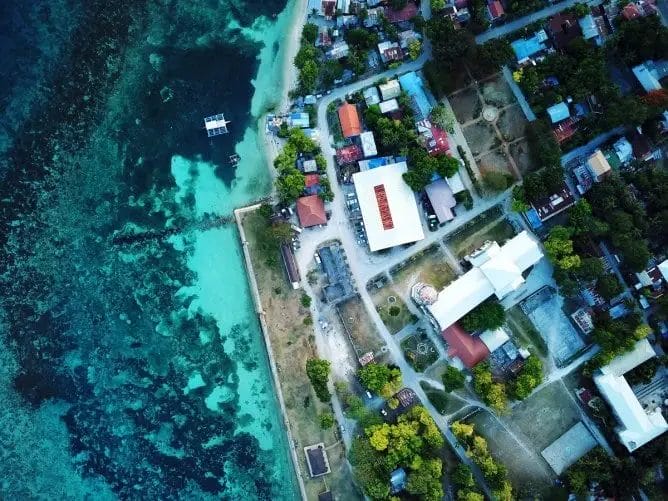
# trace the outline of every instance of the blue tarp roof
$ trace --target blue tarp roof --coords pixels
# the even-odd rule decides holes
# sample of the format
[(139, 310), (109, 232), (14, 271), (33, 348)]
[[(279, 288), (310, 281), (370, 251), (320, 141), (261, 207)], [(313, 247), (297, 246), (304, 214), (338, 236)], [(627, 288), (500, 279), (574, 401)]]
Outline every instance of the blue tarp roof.
[(405, 486), (407, 478), (407, 474), (403, 468), (398, 468), (391, 473), (390, 484), (391, 482), (391, 489), (392, 493), (397, 493), (403, 490)]
[(598, 36), (599, 35), (597, 27), (594, 19), (592, 15), (589, 14), (578, 20), (578, 22), (583, 32), (583, 37), (587, 40)]
[(433, 108), (425, 92), (423, 83), (419, 76), (414, 72), (409, 72), (399, 77), (399, 81), (402, 89), (411, 97), (417, 109), (415, 113), (422, 116), (417, 119), (426, 119)]
[(387, 165), (389, 165), (394, 162), (393, 161), (392, 157), (376, 157), (378, 158), (374, 158), (368, 159), (368, 168), (371, 169)]
[(552, 123), (556, 123), (566, 119), (570, 116), (570, 112), (568, 106), (565, 102), (561, 102), (550, 107), (546, 110), (550, 118)]
[(536, 230), (542, 227), (543, 224), (538, 215), (538, 214), (534, 208), (531, 208), (524, 213), (525, 216), (532, 229)]
[(529, 39), (519, 39), (511, 42), (511, 46), (516, 55), (517, 60), (521, 61), (526, 58), (530, 57), (546, 49), (545, 45), (537, 33)]

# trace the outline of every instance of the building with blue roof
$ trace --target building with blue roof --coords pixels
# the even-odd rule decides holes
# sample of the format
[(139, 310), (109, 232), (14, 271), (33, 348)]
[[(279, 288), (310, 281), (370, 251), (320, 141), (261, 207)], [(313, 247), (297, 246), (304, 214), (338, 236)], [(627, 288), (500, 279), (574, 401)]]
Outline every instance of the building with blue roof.
[(309, 114), (304, 112), (294, 112), (289, 115), (289, 121), (291, 127), (297, 127), (306, 129), (310, 127)]
[(511, 42), (511, 46), (516, 55), (517, 61), (520, 64), (526, 61), (533, 56), (547, 49), (547, 47), (545, 43), (548, 37), (544, 30), (541, 30), (533, 34), (533, 37), (520, 39)]
[(656, 61), (648, 60), (641, 64), (632, 68), (634, 74), (645, 91), (646, 92), (650, 92), (654, 90), (658, 90), (662, 88), (660, 80), (668, 76), (668, 60), (662, 60)]
[(416, 121), (425, 120), (429, 115), (433, 107), (426, 93), (422, 79), (414, 72), (409, 72), (399, 77), (399, 82), (402, 88), (411, 98), (413, 110), (416, 116)]
[(524, 212), (524, 216), (531, 227), (533, 231), (540, 229), (543, 225), (543, 224), (536, 210), (533, 207), (528, 210)]
[(561, 102), (549, 107), (546, 110), (553, 124), (560, 122), (570, 117), (570, 111), (568, 106), (565, 102)]

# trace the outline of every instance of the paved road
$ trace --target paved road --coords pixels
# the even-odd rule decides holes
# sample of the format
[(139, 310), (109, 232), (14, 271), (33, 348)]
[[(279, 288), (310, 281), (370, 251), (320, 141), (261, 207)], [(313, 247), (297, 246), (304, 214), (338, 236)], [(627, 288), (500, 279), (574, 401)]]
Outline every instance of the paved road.
[[(559, 3), (548, 6), (541, 10), (532, 13), (495, 28), (490, 29), (476, 37), (476, 41), (479, 45), (492, 39), (502, 37), (544, 18), (549, 17), (578, 3), (582, 3), (582, 0), (566, 0)], [(589, 0), (585, 3), (592, 4), (596, 4), (601, 2), (598, 0)]]

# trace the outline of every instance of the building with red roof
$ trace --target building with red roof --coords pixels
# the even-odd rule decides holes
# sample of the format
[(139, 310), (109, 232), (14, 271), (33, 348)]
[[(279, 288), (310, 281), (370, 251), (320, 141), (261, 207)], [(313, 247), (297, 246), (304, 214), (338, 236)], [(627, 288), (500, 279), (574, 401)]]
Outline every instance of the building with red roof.
[(323, 200), (317, 195), (303, 196), (297, 200), (297, 213), (301, 226), (305, 228), (313, 226), (322, 225), (327, 223), (327, 219)]
[(498, 19), (505, 15), (505, 11), (502, 4), (499, 0), (494, 0), (488, 3), (488, 9), (491, 19), (494, 20)]
[(463, 329), (456, 323), (443, 330), (442, 335), (448, 346), (448, 356), (459, 358), (466, 367), (470, 369), (488, 357), (490, 353), (489, 349), (478, 336), (472, 336)]
[(348, 138), (360, 135), (362, 131), (359, 117), (356, 106), (347, 102), (346, 102), (338, 108), (338, 114), (344, 138)]
[(413, 18), (417, 15), (418, 11), (417, 5), (414, 2), (410, 1), (400, 10), (394, 10), (390, 7), (386, 7), (384, 12), (387, 20), (392, 23), (397, 23), (411, 20)]
[(640, 11), (639, 6), (634, 3), (629, 3), (622, 9), (621, 16), (628, 20), (632, 20), (638, 18), (643, 16)]
[(305, 180), (305, 187), (308, 188), (315, 185), (319, 184), (319, 175), (317, 174), (308, 174), (304, 176)]
[(351, 164), (364, 158), (363, 152), (360, 146), (356, 145), (348, 145), (350, 146), (343, 147), (336, 150), (336, 157), (338, 165), (344, 165)]

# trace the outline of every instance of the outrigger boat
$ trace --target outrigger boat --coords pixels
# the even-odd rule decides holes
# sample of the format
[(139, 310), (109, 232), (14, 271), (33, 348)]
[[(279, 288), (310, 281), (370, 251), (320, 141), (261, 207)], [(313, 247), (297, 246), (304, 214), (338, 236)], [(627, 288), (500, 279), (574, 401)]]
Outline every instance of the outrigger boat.
[(232, 165), (237, 165), (240, 159), (240, 158), (238, 154), (233, 154), (229, 156), (229, 160)]
[(208, 137), (212, 137), (228, 133), (227, 125), (231, 121), (226, 121), (223, 114), (219, 114), (211, 116), (204, 118), (205, 128), (207, 132)]

